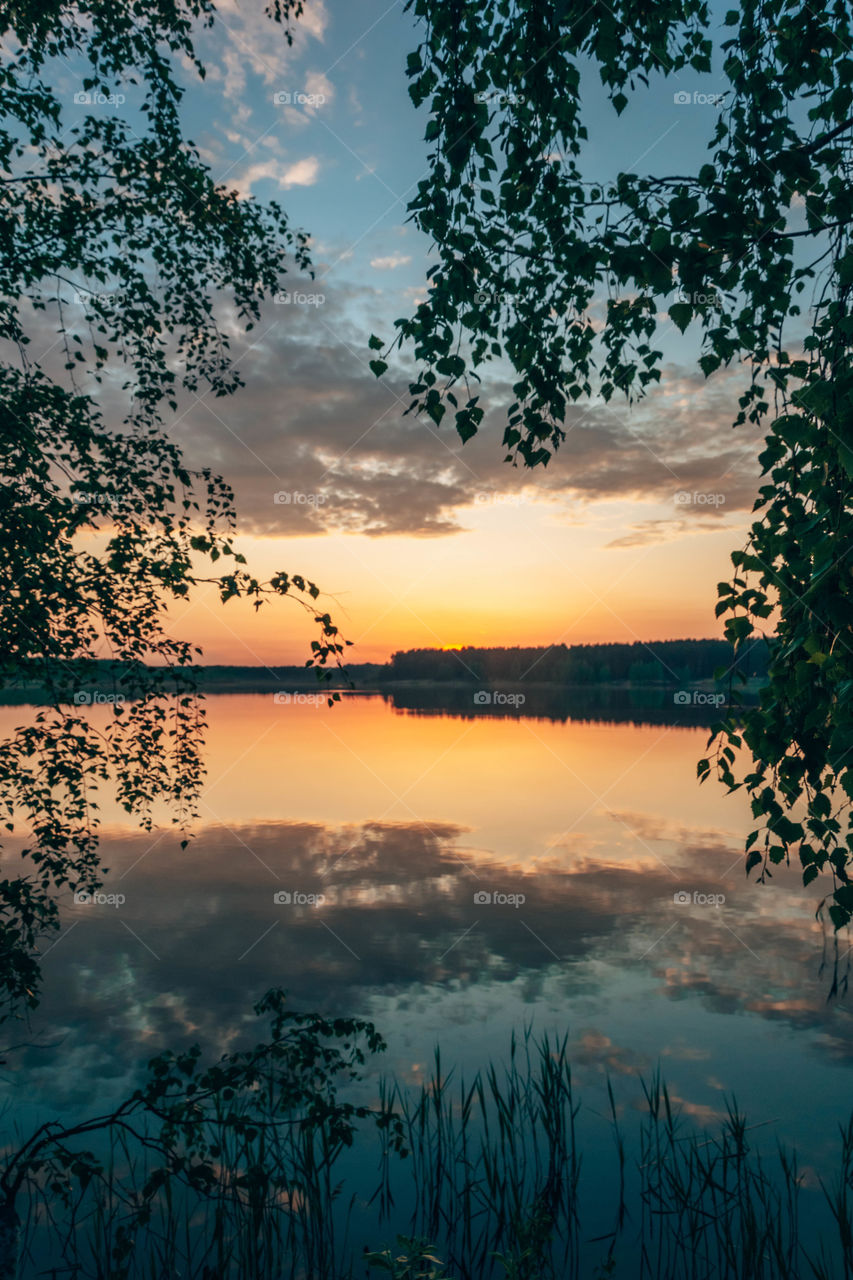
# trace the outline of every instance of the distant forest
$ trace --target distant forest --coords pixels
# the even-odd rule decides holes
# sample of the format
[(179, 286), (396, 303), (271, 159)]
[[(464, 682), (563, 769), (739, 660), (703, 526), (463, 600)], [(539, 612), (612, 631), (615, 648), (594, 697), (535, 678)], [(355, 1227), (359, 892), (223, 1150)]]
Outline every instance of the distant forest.
[(735, 668), (748, 677), (763, 677), (767, 672), (768, 646), (762, 639), (743, 647), (735, 665), (733, 646), (728, 641), (712, 639), (689, 639), (650, 642), (618, 643), (522, 648), (413, 649), (394, 653), (389, 663), (377, 669), (385, 680), (473, 681), (489, 684), (521, 682), (578, 685), (623, 682), (638, 684), (659, 683), (667, 684), (712, 680), (716, 672)]
[[(763, 639), (744, 645), (735, 665), (733, 648), (727, 641), (710, 639), (664, 641), (518, 648), (415, 649), (395, 652), (387, 663), (348, 664), (345, 673), (333, 667), (326, 672), (330, 688), (346, 688), (350, 682), (357, 688), (379, 690), (390, 684), (431, 683), (498, 687), (513, 684), (583, 687), (622, 684), (645, 688), (653, 686), (673, 687), (728, 678), (728, 673), (737, 669), (749, 678), (766, 676), (769, 647)], [(211, 693), (244, 692), (317, 687), (317, 671), (303, 666), (210, 666), (198, 667), (201, 688)], [(75, 691), (74, 702), (104, 701), (104, 691), (119, 694), (133, 673), (127, 663), (104, 661), (80, 663), (75, 689), (94, 691), (91, 698)], [(48, 691), (36, 683), (8, 677), (0, 683), (0, 703), (44, 702)]]

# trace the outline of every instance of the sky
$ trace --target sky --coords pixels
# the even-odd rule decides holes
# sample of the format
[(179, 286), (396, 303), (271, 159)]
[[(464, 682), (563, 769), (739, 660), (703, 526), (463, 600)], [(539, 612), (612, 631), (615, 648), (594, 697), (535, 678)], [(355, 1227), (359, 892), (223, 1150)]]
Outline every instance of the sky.
[[(697, 368), (698, 337), (691, 329), (682, 337), (662, 314), (663, 384), (639, 406), (593, 402), (572, 408), (567, 439), (546, 470), (526, 471), (503, 462), (502, 411), (512, 397), (503, 372), (495, 367), (482, 385), (488, 411), (480, 435), (463, 447), (452, 429), (402, 415), (408, 401), (404, 367), (377, 381), (368, 368), (370, 332), (383, 335), (423, 297), (431, 246), (407, 220), (406, 205), (426, 168), (425, 110), (415, 110), (408, 97), (404, 63), (419, 34), (400, 0), (309, 0), (291, 49), (257, 0), (223, 0), (213, 30), (199, 33), (197, 49), (208, 69), (203, 85), (186, 66), (185, 129), (216, 177), (246, 197), (279, 201), (310, 237), (316, 278), (295, 274), (248, 337), (234, 336), (234, 352), (247, 386), (230, 399), (192, 398), (167, 425), (193, 465), (210, 465), (231, 481), (237, 498), (239, 547), (261, 575), (282, 569), (303, 574), (321, 586), (323, 602), (354, 647), (352, 661), (382, 661), (398, 648), (629, 641), (721, 634), (714, 616), (715, 584), (729, 574), (728, 554), (743, 543), (757, 483), (756, 430), (730, 427), (745, 371), (736, 369), (707, 382)], [(587, 163), (591, 179), (623, 167), (660, 173), (696, 165), (713, 127), (715, 77), (653, 82), (619, 119), (592, 78), (583, 82), (591, 129)], [(314, 626), (292, 602), (278, 601), (259, 611), (204, 594), (172, 613), (174, 631), (203, 645), (206, 661), (270, 665), (303, 660)]]

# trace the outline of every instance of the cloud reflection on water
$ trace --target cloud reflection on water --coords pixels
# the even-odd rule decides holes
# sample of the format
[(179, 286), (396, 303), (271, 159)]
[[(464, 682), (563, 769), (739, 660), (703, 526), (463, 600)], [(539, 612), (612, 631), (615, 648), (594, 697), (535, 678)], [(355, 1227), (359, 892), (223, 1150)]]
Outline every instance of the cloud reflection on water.
[[(449, 822), (370, 822), (362, 824), (270, 823), (207, 827), (184, 854), (172, 839), (123, 834), (104, 841), (112, 887), (128, 899), (122, 907), (68, 906), (64, 935), (45, 960), (45, 1000), (35, 1020), (62, 1049), (26, 1051), (28, 1082), (37, 1092), (50, 1076), (54, 1100), (90, 1093), (96, 1080), (120, 1080), (163, 1045), (198, 1039), (209, 1048), (225, 1048), (240, 1036), (252, 1000), (273, 983), (287, 987), (298, 1006), (350, 1011), (367, 1009), (373, 997), (397, 998), (401, 1008), (425, 991), (496, 990), (523, 980), (528, 1001), (555, 979), (565, 997), (594, 995), (630, 976), (642, 975), (673, 1002), (696, 1001), (709, 1012), (774, 1020), (819, 1036), (824, 1052), (841, 1063), (853, 1060), (853, 1030), (845, 1007), (826, 1001), (826, 981), (817, 974), (820, 932), (793, 874), (769, 889), (746, 883), (726, 841), (657, 816), (614, 812), (614, 826), (636, 831), (665, 861), (644, 850), (630, 862), (616, 861), (576, 839), (530, 864), (512, 866), (470, 846), (471, 831)], [(673, 883), (699, 894), (726, 894), (722, 908), (675, 903)], [(322, 906), (274, 903), (274, 892), (283, 889), (293, 894), (322, 894)], [(596, 1052), (615, 1072), (636, 1061), (608, 1040), (608, 1049)], [(522, 905), (476, 904), (473, 894), (484, 891), (524, 897)]]

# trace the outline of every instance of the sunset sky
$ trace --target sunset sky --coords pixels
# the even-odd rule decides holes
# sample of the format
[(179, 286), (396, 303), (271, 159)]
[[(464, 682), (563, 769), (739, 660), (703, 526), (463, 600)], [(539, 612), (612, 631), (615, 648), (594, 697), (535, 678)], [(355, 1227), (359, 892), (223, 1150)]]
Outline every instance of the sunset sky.
[[(424, 113), (411, 107), (404, 70), (406, 55), (417, 43), (411, 16), (382, 0), (310, 2), (291, 50), (258, 5), (225, 0), (214, 30), (198, 39), (209, 76), (202, 86), (186, 68), (185, 128), (219, 180), (261, 200), (278, 199), (311, 237), (317, 279), (292, 276), (288, 288), (304, 300), (269, 306), (249, 339), (235, 337), (234, 350), (247, 387), (231, 400), (189, 399), (170, 428), (192, 464), (213, 466), (233, 484), (240, 518), (240, 546), (256, 570), (301, 572), (319, 584), (358, 661), (382, 660), (399, 647), (632, 640), (719, 634), (713, 615), (716, 582), (728, 575), (728, 552), (741, 544), (756, 486), (756, 432), (729, 426), (746, 374), (737, 369), (706, 384), (696, 365), (697, 337), (691, 329), (683, 338), (662, 314), (660, 343), (667, 361), (663, 386), (630, 413), (623, 402), (580, 404), (570, 412), (568, 440), (546, 470), (524, 472), (502, 462), (503, 409), (511, 398), (503, 369), (494, 368), (482, 387), (488, 416), (479, 436), (463, 448), (452, 429), (401, 416), (407, 402), (405, 368), (378, 383), (369, 370), (368, 334), (392, 335), (394, 318), (408, 313), (424, 293), (430, 246), (406, 221), (406, 203), (425, 170)], [(620, 121), (593, 80), (585, 86), (592, 135), (587, 159), (590, 177), (605, 177), (619, 167), (668, 173), (696, 163), (712, 130), (713, 108), (691, 98), (713, 93), (716, 81), (683, 80), (652, 83)], [(201, 596), (190, 608), (173, 610), (175, 630), (203, 644), (208, 662), (271, 663), (302, 660), (313, 626), (285, 601), (254, 611)], [(674, 90), (691, 95), (687, 104), (674, 102)]]

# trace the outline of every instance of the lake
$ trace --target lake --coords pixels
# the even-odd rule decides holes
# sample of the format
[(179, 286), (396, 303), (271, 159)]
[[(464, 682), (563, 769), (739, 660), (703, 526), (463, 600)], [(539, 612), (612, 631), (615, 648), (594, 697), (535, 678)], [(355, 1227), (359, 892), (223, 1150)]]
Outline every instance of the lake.
[[(131, 1089), (141, 1064), (161, 1048), (198, 1041), (209, 1052), (225, 1051), (243, 1036), (253, 1002), (271, 985), (286, 986), (295, 1007), (370, 1017), (388, 1041), (388, 1052), (372, 1067), (418, 1085), (439, 1042), (444, 1062), (467, 1072), (505, 1055), (513, 1028), (568, 1035), (582, 1130), (592, 1142), (609, 1142), (604, 1091), (608, 1076), (625, 1115), (641, 1104), (640, 1078), (660, 1064), (674, 1100), (700, 1126), (714, 1125), (732, 1093), (752, 1124), (799, 1148), (807, 1182), (834, 1163), (838, 1123), (849, 1115), (853, 1059), (853, 1025), (843, 980), (849, 966), (848, 944), (814, 919), (822, 890), (803, 889), (797, 868), (779, 868), (766, 886), (745, 878), (742, 849), (750, 821), (744, 800), (694, 778), (708, 729), (681, 721), (645, 723), (638, 712), (600, 720), (525, 715), (525, 707), (416, 709), (379, 696), (348, 696), (330, 709), (322, 698), (276, 701), (270, 693), (209, 698), (209, 773), (195, 838), (184, 852), (172, 828), (141, 834), (104, 801), (105, 902), (65, 905), (62, 934), (46, 944), (43, 1000), (4, 1075), (5, 1126), (24, 1126), (49, 1114), (77, 1115)], [(3, 728), (19, 723), (29, 709), (3, 708)]]

